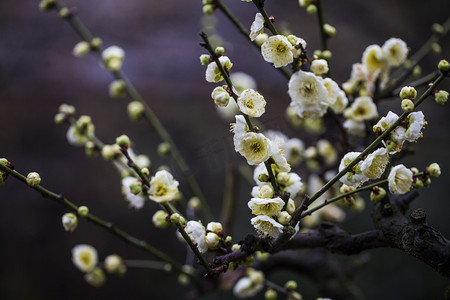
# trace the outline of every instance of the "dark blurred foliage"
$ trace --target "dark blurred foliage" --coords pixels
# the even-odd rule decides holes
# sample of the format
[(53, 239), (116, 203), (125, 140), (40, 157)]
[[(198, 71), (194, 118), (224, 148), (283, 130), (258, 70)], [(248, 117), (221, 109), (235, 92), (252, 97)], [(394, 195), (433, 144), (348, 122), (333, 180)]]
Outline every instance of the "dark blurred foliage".
[[(181, 179), (172, 160), (158, 158), (156, 151), (159, 139), (146, 123), (130, 123), (126, 114), (126, 100), (110, 100), (107, 89), (111, 76), (100, 67), (97, 58), (93, 56), (77, 59), (71, 55), (72, 48), (79, 39), (69, 26), (53, 13), (40, 13), (37, 1), (1, 0), (0, 9), (0, 157), (7, 157), (20, 172), (38, 171), (43, 179), (42, 185), (62, 194), (78, 204), (88, 205), (93, 213), (148, 241), (181, 262), (185, 261), (185, 246), (177, 241), (173, 229), (156, 230), (151, 222), (151, 217), (157, 206), (149, 201), (139, 213), (128, 208), (120, 193), (120, 179), (111, 165), (99, 159), (86, 159), (83, 149), (69, 146), (65, 138), (66, 128), (54, 125), (53, 117), (60, 103), (75, 104), (79, 114), (92, 115), (98, 137), (111, 144), (116, 136), (125, 133), (135, 142), (137, 150), (150, 156), (155, 167), (165, 164), (173, 168), (175, 176)], [(222, 198), (226, 165), (243, 163), (242, 158), (234, 152), (228, 123), (218, 118), (209, 95), (214, 86), (204, 81), (204, 67), (199, 64), (198, 56), (205, 51), (199, 46), (201, 25), (201, 1), (80, 0), (67, 2), (71, 6), (76, 6), (80, 16), (95, 35), (103, 38), (105, 46), (118, 45), (126, 50), (125, 71), (171, 133), (186, 158), (217, 216)], [(110, 234), (82, 220), (76, 232), (66, 234), (61, 225), (61, 215), (67, 211), (11, 178), (0, 189), (0, 234), (1, 240), (0, 299), (183, 299), (188, 289), (178, 286), (176, 275), (155, 271), (132, 269), (122, 278), (109, 277), (105, 287), (96, 289), (85, 283), (80, 272), (72, 265), (70, 251), (75, 244), (87, 243), (97, 247), (101, 258), (115, 252), (126, 258), (149, 258), (146, 254), (117, 239)], [(352, 63), (358, 62), (365, 47), (375, 43), (381, 45), (390, 37), (403, 38), (414, 52), (430, 36), (432, 23), (444, 21), (450, 13), (449, 0), (412, 1), (408, 0), (334, 1), (324, 0), (326, 22), (335, 26), (339, 33), (328, 43), (333, 53), (332, 69), (336, 80), (342, 84), (349, 76)], [(371, 250), (372, 261), (355, 277), (368, 299), (440, 299), (448, 282), (425, 264), (394, 249)], [(404, 159), (405, 165), (423, 168), (431, 162), (439, 162), (444, 174), (413, 203), (413, 208), (422, 207), (427, 211), (429, 224), (441, 230), (444, 235), (450, 236), (448, 213), (450, 206), (448, 202), (450, 173), (449, 105), (439, 106), (430, 99), (421, 107), (428, 121), (423, 138), (413, 147), (417, 155)], [(288, 137), (299, 135), (283, 119), (284, 111), (289, 102), (286, 82), (237, 31), (219, 12), (217, 29), (234, 64), (233, 71), (244, 71), (255, 77), (261, 92), (269, 102), (262, 120), (271, 127), (287, 131)], [(310, 51), (319, 47), (316, 17), (305, 14), (295, 0), (267, 0), (267, 10), (276, 17), (276, 26), (287, 26), (296, 34), (306, 40)], [(238, 240), (252, 232), (247, 204), (250, 188), (242, 181), (234, 238)], [(370, 229), (370, 204), (362, 214), (350, 215), (344, 227), (354, 233)], [(251, 3), (225, 0), (248, 28), (255, 16), (255, 8)], [(431, 54), (422, 63), (424, 74), (432, 70), (442, 56), (449, 59), (450, 39), (446, 38), (441, 45), (443, 50), (441, 55)], [(314, 284), (301, 276), (299, 286), (306, 299), (316, 299)], [(390, 109), (400, 110), (399, 99), (395, 98), (382, 104), (380, 116)], [(272, 279), (280, 283), (297, 275), (280, 271)], [(180, 186), (188, 195), (186, 186)], [(448, 79), (444, 86), (449, 90)]]

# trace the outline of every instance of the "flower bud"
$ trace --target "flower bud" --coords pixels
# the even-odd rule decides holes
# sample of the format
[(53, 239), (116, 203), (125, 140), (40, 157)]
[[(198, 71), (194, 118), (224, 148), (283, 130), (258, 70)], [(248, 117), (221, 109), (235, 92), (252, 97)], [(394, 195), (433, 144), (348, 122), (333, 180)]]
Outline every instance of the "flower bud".
[(205, 241), (208, 247), (208, 249), (212, 250), (216, 250), (219, 247), (221, 238), (215, 233), (211, 232), (208, 232), (205, 237)]
[(137, 195), (142, 192), (142, 183), (139, 181), (133, 181), (129, 186), (130, 192), (135, 195)]
[(202, 65), (208, 65), (210, 62), (210, 55), (204, 54), (203, 53), (200, 57), (201, 66)]
[(213, 232), (217, 234), (220, 234), (223, 230), (222, 224), (218, 222), (209, 222), (207, 225), (206, 229), (209, 231)]
[(234, 242), (233, 241), (231, 236), (227, 236), (224, 241), (226, 245), (230, 245)]
[(62, 223), (65, 230), (71, 232), (75, 230), (78, 224), (78, 220), (77, 216), (73, 213), (65, 213), (62, 218)]
[(287, 172), (281, 172), (277, 174), (277, 181), (282, 185), (287, 185), (289, 181), (290, 176), (289, 175)]
[(212, 99), (214, 100), (215, 104), (221, 107), (226, 107), (229, 103), (230, 96), (228, 92), (222, 87), (216, 87), (213, 91), (211, 95)]
[(67, 7), (65, 7), (61, 8), (58, 12), (58, 17), (62, 19), (64, 19), (70, 17), (72, 15), (70, 11)]
[(98, 268), (96, 268), (89, 273), (85, 274), (84, 278), (89, 284), (95, 287), (99, 287), (103, 285), (105, 283), (106, 279), (106, 277), (102, 269)]
[(78, 127), (83, 131), (81, 132), (86, 132), (87, 128), (92, 125), (92, 120), (90, 116), (86, 115), (81, 115), (83, 116), (80, 116), (76, 123)]
[(416, 78), (421, 76), (422, 71), (420, 66), (418, 65), (416, 65), (413, 69), (412, 75), (414, 76), (412, 77), (416, 77)]
[(30, 172), (27, 176), (26, 181), (29, 186), (34, 187), (38, 186), (40, 184), (41, 180), (40, 175), (36, 172)]
[(127, 149), (130, 147), (130, 140), (128, 136), (124, 134), (116, 138), (116, 143), (119, 147)]
[(253, 284), (260, 284), (264, 283), (265, 279), (264, 273), (262, 271), (258, 271), (253, 269), (248, 269), (248, 275), (250, 279)]
[(75, 57), (82, 57), (86, 55), (90, 52), (90, 46), (88, 42), (84, 41), (79, 41), (74, 47), (72, 53)]
[(103, 50), (103, 51), (101, 55), (105, 68), (111, 71), (119, 71), (123, 65), (123, 61), (125, 57), (125, 53), (123, 49), (117, 46), (111, 46)]
[(313, 4), (311, 4), (307, 6), (306, 10), (308, 14), (312, 15), (317, 13), (317, 6)]
[(84, 217), (88, 216), (89, 212), (89, 208), (86, 206), (80, 206), (78, 209), (78, 214), (80, 217)]
[(101, 47), (103, 43), (102, 39), (98, 37), (94, 37), (94, 39), (93, 37), (90, 43), (91, 43), (91, 48), (93, 49), (97, 49)]
[(409, 113), (413, 111), (415, 107), (414, 102), (409, 99), (403, 99), (401, 103), (401, 107), (404, 112)]
[(185, 225), (186, 223), (186, 221), (184, 217), (177, 213), (173, 213), (170, 217), (170, 221), (175, 224)]
[(287, 300), (300, 300), (302, 299), (302, 295), (299, 293), (295, 291), (293, 291), (288, 295)]
[(287, 212), (291, 215), (295, 212), (296, 208), (294, 200), (290, 199), (289, 199), (286, 205), (286, 208), (285, 208)]
[(436, 178), (440, 176), (441, 175), (441, 171), (440, 167), (437, 163), (433, 163), (428, 166), (428, 171), (431, 177)]
[(290, 280), (286, 282), (284, 286), (287, 290), (292, 291), (296, 289), (297, 289), (298, 286), (296, 281), (292, 280)]
[(201, 202), (199, 198), (197, 197), (191, 197), (188, 202), (188, 208), (194, 211), (196, 211), (200, 208)]
[(214, 6), (210, 4), (207, 4), (203, 6), (203, 13), (206, 15), (212, 15), (214, 12)]
[(39, 4), (39, 7), (41, 11), (48, 11), (56, 7), (55, 3), (57, 2), (54, 0), (41, 0)]
[(287, 225), (291, 219), (292, 218), (290, 214), (286, 211), (282, 211), (278, 216), (277, 220), (278, 220), (279, 223), (283, 225)]
[(269, 198), (273, 198), (273, 194), (274, 194), (273, 188), (269, 185), (264, 185), (260, 187), (259, 188), (258, 195), (257, 193), (258, 198), (269, 199)]
[(67, 115), (71, 115), (75, 114), (76, 110), (74, 106), (66, 104), (61, 104), (58, 109), (59, 112)]
[(299, 5), (302, 7), (306, 7), (311, 4), (312, 0), (299, 0)]
[(380, 187), (374, 187), (371, 192), (370, 197), (371, 201), (375, 203), (378, 202), (380, 202), (386, 195), (387, 194), (385, 189)]
[(441, 34), (444, 32), (444, 27), (440, 24), (436, 23), (433, 23), (432, 26), (432, 32), (440, 35)]
[[(0, 171), (0, 186), (5, 184), (6, 179), (8, 175), (7, 173), (1, 170)], [(11, 163), (5, 158), (0, 158), (0, 165), (7, 166), (5, 167), (11, 168), (13, 167)]]
[(316, 75), (320, 75), (328, 73), (329, 70), (328, 63), (326, 60), (322, 59), (315, 59), (317, 60), (313, 60), (311, 64), (311, 71), (315, 73)]
[(271, 288), (267, 289), (264, 295), (264, 299), (267, 300), (276, 300), (278, 295), (277, 296), (277, 291), (273, 289), (269, 289)]
[(102, 155), (102, 157), (106, 160), (111, 160), (115, 158), (120, 156), (121, 154), (119, 146), (116, 144), (112, 145), (104, 145), (101, 151)]
[(163, 142), (158, 145), (157, 150), (158, 154), (162, 157), (167, 157), (171, 152), (171, 148), (169, 143), (167, 142)]
[(123, 97), (126, 93), (126, 84), (123, 80), (119, 79), (120, 80), (115, 80), (110, 83), (109, 86), (109, 94), (111, 98), (118, 98)]
[(152, 221), (155, 227), (160, 228), (165, 228), (169, 226), (169, 223), (167, 218), (169, 215), (168, 213), (162, 210), (157, 210), (159, 211), (156, 211), (152, 218)]
[(443, 90), (439, 90), (434, 96), (435, 96), (435, 99), (436, 103), (443, 105), (444, 104), (447, 102), (449, 94), (448, 92)]
[(435, 42), (431, 44), (431, 51), (435, 54), (440, 54), (442, 52), (442, 48), (441, 47), (438, 43)]
[(418, 190), (424, 187), (424, 184), (422, 180), (418, 178), (414, 178), (414, 180), (412, 186), (413, 188)]
[(262, 182), (268, 182), (270, 181), (270, 177), (266, 174), (262, 173), (258, 175), (257, 179)]
[(183, 286), (185, 286), (189, 284), (190, 283), (190, 279), (189, 278), (186, 274), (183, 273), (178, 276), (178, 283)]
[(96, 144), (92, 141), (87, 141), (85, 145), (85, 153), (88, 157), (93, 158), (97, 157), (99, 153), (99, 149)]
[(406, 86), (401, 89), (400, 96), (403, 99), (415, 99), (417, 95), (417, 92), (415, 88), (414, 87)]
[(145, 107), (144, 106), (141, 102), (137, 101), (133, 101), (129, 103), (127, 107), (128, 114), (131, 121), (136, 121), (140, 119), (143, 115), (145, 111)]
[(446, 60), (441, 60), (438, 64), (438, 69), (442, 72), (444, 73), (449, 71), (450, 67), (450, 65), (448, 61)]
[(423, 181), (424, 186), (427, 187), (431, 185), (431, 179), (428, 175)]
[(115, 254), (111, 254), (106, 257), (104, 262), (104, 266), (106, 271), (111, 274), (122, 275), (126, 272), (126, 267), (123, 262), (122, 258), (119, 255)]
[(417, 169), (419, 168), (413, 167), (409, 169), (413, 172), (413, 175), (419, 174), (421, 172)]
[(220, 47), (216, 47), (215, 52), (215, 54), (221, 56), (222, 54), (223, 56), (225, 51), (224, 47), (218, 46)]
[(57, 113), (54, 118), (54, 120), (55, 124), (59, 125), (64, 123), (66, 119), (66, 115), (62, 113)]
[(336, 28), (328, 24), (324, 24), (323, 27), (323, 29), (325, 33), (328, 37), (333, 37), (336, 33)]

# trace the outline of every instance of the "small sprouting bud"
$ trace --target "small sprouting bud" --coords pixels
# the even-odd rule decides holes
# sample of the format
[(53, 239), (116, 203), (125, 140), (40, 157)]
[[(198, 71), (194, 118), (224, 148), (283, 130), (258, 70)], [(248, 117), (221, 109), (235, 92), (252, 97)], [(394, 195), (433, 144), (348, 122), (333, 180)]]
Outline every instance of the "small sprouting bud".
[(290, 293), (289, 294), (287, 298), (287, 300), (300, 300), (302, 299), (302, 295), (299, 293), (295, 291), (293, 291)]
[(92, 38), (91, 42), (90, 42), (92, 50), (93, 49), (97, 49), (101, 47), (103, 43), (102, 39), (98, 37), (94, 37), (95, 38)]
[(268, 182), (270, 181), (270, 177), (266, 174), (262, 173), (258, 175), (257, 179), (262, 182)]
[(436, 178), (440, 176), (441, 175), (441, 171), (440, 167), (437, 163), (433, 163), (428, 166), (428, 173), (429, 173), (431, 177)]
[(123, 262), (122, 258), (119, 255), (115, 254), (111, 254), (106, 257), (104, 262), (104, 266), (106, 271), (111, 274), (122, 275), (126, 272), (126, 267)]
[(91, 285), (95, 287), (99, 287), (103, 285), (106, 281), (106, 277), (102, 269), (98, 268), (95, 268), (95, 269), (88, 273), (84, 275), (85, 280)]
[(413, 188), (418, 190), (424, 187), (424, 184), (422, 180), (418, 178), (414, 178), (414, 180), (412, 186)]
[(273, 193), (274, 195), (273, 187), (272, 189), (271, 185), (264, 185), (260, 187), (259, 186), (258, 195), (257, 193), (257, 198), (261, 198), (266, 199), (273, 198)]
[(119, 79), (120, 80), (115, 80), (110, 83), (109, 86), (109, 94), (111, 98), (118, 98), (123, 97), (126, 93), (126, 84), (123, 80)]
[(319, 49), (317, 49), (313, 51), (313, 58), (315, 57), (317, 58), (322, 56), (322, 51)]
[(106, 69), (107, 69), (114, 72), (115, 71), (119, 71), (122, 67), (125, 56), (125, 53), (123, 49), (117, 46), (111, 46), (103, 50), (103, 51), (101, 55), (103, 63)]
[(69, 18), (67, 17), (71, 16), (70, 10), (66, 7), (61, 8), (58, 12), (58, 17), (62, 19)]
[(408, 99), (403, 99), (401, 103), (401, 107), (404, 112), (409, 113), (413, 111), (415, 107), (414, 102), (412, 100)]
[(293, 217), (286, 211), (281, 211), (277, 219), (279, 223), (283, 225), (287, 225), (291, 219)]
[(67, 115), (71, 115), (75, 114), (76, 110), (74, 106), (66, 104), (61, 104), (58, 109), (59, 113), (62, 113)]
[(296, 281), (292, 280), (290, 280), (286, 282), (284, 286), (287, 290), (291, 291), (296, 290), (298, 286)]
[(41, 11), (48, 11), (56, 7), (56, 1), (54, 0), (41, 0), (39, 4), (39, 7)]
[[(169, 215), (168, 213), (162, 210), (157, 210), (159, 211), (156, 211), (152, 218), (152, 221), (155, 227), (160, 228), (164, 228), (168, 227), (170, 223), (169, 223), (167, 218)], [(172, 219), (172, 218), (173, 217), (169, 218)]]
[(183, 225), (187, 223), (186, 222), (185, 218), (178, 213), (173, 213), (170, 217), (170, 221), (174, 224), (179, 224)]
[(406, 86), (402, 88), (400, 94), (399, 94), (402, 99), (415, 99), (417, 95), (417, 92), (415, 88), (414, 87)]
[(443, 51), (442, 50), (441, 46), (438, 43), (434, 42), (436, 43), (432, 43), (431, 46), (431, 51), (435, 54), (439, 54)]
[(211, 94), (211, 98), (214, 100), (215, 104), (221, 107), (225, 107), (228, 106), (230, 98), (230, 95), (224, 87), (220, 86), (218, 87), (216, 87)]
[(142, 192), (142, 186), (141, 182), (137, 181), (133, 181), (135, 182), (132, 182), (129, 186), (130, 191), (132, 194), (137, 195)]
[(171, 150), (170, 144), (167, 142), (163, 142), (158, 145), (157, 150), (158, 154), (162, 157), (166, 157), (170, 154)]
[(258, 271), (251, 268), (249, 269), (248, 270), (248, 276), (253, 284), (260, 284), (264, 283), (265, 279), (264, 273), (262, 271)]
[(208, 247), (208, 249), (212, 250), (216, 250), (219, 247), (221, 239), (220, 238), (216, 233), (210, 232), (208, 233), (207, 233), (205, 237), (205, 241)]
[(34, 187), (38, 186), (40, 184), (41, 180), (40, 175), (36, 172), (30, 172), (27, 176), (26, 181), (29, 186)]
[(102, 155), (102, 157), (106, 160), (111, 160), (121, 155), (120, 149), (118, 145), (116, 144), (112, 145), (104, 145), (101, 151)]
[[(0, 170), (0, 186), (5, 184), (5, 182), (8, 176), (8, 173), (4, 172), (5, 171)], [(12, 164), (5, 158), (0, 158), (0, 165), (1, 165), (5, 166), (9, 168), (13, 168)]]
[(270, 289), (267, 289), (264, 295), (264, 299), (267, 300), (276, 300), (278, 295), (276, 290), (272, 289), (268, 288)]
[(436, 103), (443, 105), (444, 104), (447, 102), (449, 94), (448, 92), (443, 90), (438, 90), (434, 95)]
[(308, 14), (312, 15), (317, 13), (317, 6), (313, 4), (311, 4), (307, 6), (306, 10)]
[(126, 149), (128, 149), (130, 146), (130, 140), (128, 136), (124, 134), (116, 138), (116, 144), (120, 147)]
[(432, 32), (440, 35), (441, 34), (444, 32), (444, 29), (442, 25), (437, 23), (433, 23), (435, 24), (432, 24)]
[(188, 208), (194, 211), (196, 211), (200, 208), (201, 202), (199, 198), (197, 197), (191, 197), (188, 202), (187, 204)]
[(413, 69), (412, 75), (417, 78), (417, 77), (421, 76), (422, 71), (420, 66), (418, 65), (416, 65)]
[(419, 168), (413, 167), (409, 169), (413, 172), (413, 175), (416, 175), (420, 173), (421, 172), (417, 169)]
[(230, 245), (234, 242), (233, 241), (231, 236), (227, 236), (224, 241), (224, 242), (226, 245)]
[(207, 4), (203, 6), (203, 13), (206, 15), (212, 15), (214, 12), (214, 6), (210, 4)]
[(290, 177), (288, 173), (286, 172), (281, 172), (277, 174), (277, 181), (281, 184), (286, 186), (289, 181)]
[(208, 65), (210, 62), (210, 55), (205, 54), (201, 54), (203, 55), (200, 55), (200, 59), (201, 65)]
[(62, 113), (57, 113), (54, 118), (55, 124), (59, 125), (64, 123), (66, 119), (66, 115)]
[(77, 216), (73, 213), (65, 213), (62, 218), (62, 224), (65, 230), (71, 232), (75, 230), (78, 224), (78, 220)]
[(86, 55), (90, 52), (90, 46), (88, 42), (84, 41), (79, 41), (74, 47), (72, 52), (75, 57), (82, 57)]
[(204, 5), (209, 4), (213, 4), (213, 0), (202, 0), (202, 4)]
[(80, 206), (78, 209), (78, 215), (81, 217), (86, 217), (89, 213), (89, 208), (86, 206)]
[(216, 47), (215, 52), (215, 54), (219, 56), (224, 55), (225, 50), (224, 47), (218, 46), (220, 47)]
[(332, 52), (329, 50), (326, 50), (322, 51), (322, 52), (320, 57), (328, 61), (329, 60), (332, 58)]
[(438, 64), (438, 69), (443, 73), (445, 73), (449, 71), (450, 67), (450, 65), (448, 61), (446, 60), (441, 60)]
[(336, 28), (328, 24), (324, 24), (323, 27), (323, 29), (325, 33), (328, 37), (333, 37), (336, 33)]
[(127, 107), (128, 113), (130, 120), (135, 121), (139, 120), (143, 115), (145, 110), (145, 108), (143, 104), (141, 102), (137, 101), (133, 101), (129, 103)]
[(377, 186), (372, 189), (370, 196), (371, 201), (375, 203), (378, 202), (380, 202), (386, 195), (387, 194), (385, 189)]

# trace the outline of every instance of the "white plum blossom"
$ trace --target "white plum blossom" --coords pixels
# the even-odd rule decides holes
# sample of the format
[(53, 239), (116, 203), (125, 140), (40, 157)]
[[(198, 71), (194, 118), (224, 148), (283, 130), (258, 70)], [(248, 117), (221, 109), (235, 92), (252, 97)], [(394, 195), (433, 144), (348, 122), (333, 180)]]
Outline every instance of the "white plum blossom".
[(89, 272), (93, 270), (96, 266), (98, 262), (98, 256), (97, 252), (95, 248), (89, 245), (85, 244), (81, 244), (75, 246), (72, 250), (72, 261), (77, 268), (83, 272)]
[(407, 128), (405, 132), (405, 139), (410, 142), (414, 142), (415, 141), (420, 137), (421, 137), (421, 130), (425, 123), (424, 114), (420, 111), (416, 112), (413, 112), (408, 115), (407, 120), (409, 120), (409, 123)]
[(361, 169), (365, 176), (366, 176), (370, 179), (376, 179), (381, 177), (384, 172), (387, 165), (389, 161), (389, 156), (388, 152), (386, 148), (380, 148), (375, 151), (367, 156), (364, 160), (361, 165)]
[(402, 40), (398, 38), (390, 38), (383, 44), (382, 49), (385, 55), (384, 56), (389, 66), (397, 67), (399, 66), (406, 61), (408, 53), (408, 48), (406, 43)]
[[(336, 99), (334, 103), (330, 105), (330, 107), (334, 112), (338, 113), (342, 113), (347, 106), (348, 104), (348, 99), (344, 91), (340, 90), (339, 90), (337, 94)], [(328, 89), (329, 93), (331, 92)]]
[(375, 73), (373, 72), (380, 71), (383, 67), (384, 69), (385, 59), (385, 54), (381, 47), (378, 45), (369, 45), (365, 50), (362, 55), (362, 62), (365, 67), (370, 73)]
[(277, 197), (277, 198), (270, 199), (256, 198), (252, 198), (248, 203), (248, 207), (252, 210), (252, 214), (257, 215), (276, 216), (280, 213), (282, 208), (284, 207), (285, 203), (281, 198)]
[(325, 74), (328, 73), (329, 70), (328, 63), (325, 59), (315, 59), (317, 60), (313, 60), (311, 64), (311, 70), (314, 74), (319, 75)]
[(130, 190), (130, 185), (138, 181), (135, 177), (133, 177), (129, 176), (122, 179), (122, 193), (124, 196), (126, 201), (129, 202), (129, 206), (130, 206), (136, 209), (140, 209), (142, 208), (144, 204), (146, 199), (142, 193), (137, 194), (137, 195), (133, 194)]
[(352, 64), (352, 70), (350, 78), (347, 82), (343, 84), (344, 90), (348, 93), (352, 93), (354, 87), (358, 86), (363, 85), (363, 90), (369, 95), (373, 95), (375, 88), (375, 83), (381, 71), (382, 70), (378, 70), (374, 72), (370, 72), (364, 64), (358, 63)]
[(236, 138), (235, 143), (235, 150), (247, 159), (247, 163), (250, 165), (257, 165), (267, 160), (271, 156), (272, 152), (272, 144), (270, 140), (260, 133), (248, 132), (243, 135)]
[(188, 221), (186, 225), (185, 230), (188, 235), (194, 244), (196, 244), (198, 249), (201, 253), (206, 253), (208, 249), (208, 247), (205, 240), (206, 231), (204, 227), (201, 223), (202, 222), (194, 221)]
[(336, 82), (330, 78), (325, 78), (324, 80), (323, 78), (323, 83), (328, 93), (327, 99), (327, 103), (331, 106), (336, 102), (340, 92), (342, 91)]
[(249, 36), (251, 41), (254, 41), (259, 34), (263, 32), (264, 26), (264, 19), (261, 13), (256, 13), (254, 21), (251, 26)]
[(390, 192), (394, 194), (404, 194), (408, 192), (411, 188), (413, 181), (413, 172), (402, 164), (401, 164), (392, 168), (389, 174), (388, 179), (388, 184)]
[[(360, 161), (345, 174), (340, 179), (341, 182), (349, 186), (356, 187), (360, 185), (369, 179), (361, 170), (362, 162)], [(358, 152), (349, 152), (343, 157), (339, 166), (339, 173), (344, 169), (362, 153)]]
[(150, 184), (150, 188), (148, 192), (149, 194), (149, 198), (154, 201), (160, 203), (170, 201), (177, 197), (178, 191), (178, 187), (179, 183), (173, 178), (172, 174), (165, 170), (162, 170), (157, 172), (151, 179)]
[(211, 97), (214, 101), (217, 106), (224, 107), (228, 106), (230, 97), (229, 93), (228, 93), (224, 87), (220, 86), (218, 87), (216, 87), (211, 94)]
[(259, 117), (265, 112), (265, 108), (266, 102), (263, 96), (256, 91), (252, 89), (246, 89), (238, 96), (237, 103), (239, 108), (241, 112), (252, 117)]
[(275, 163), (281, 171), (285, 172), (289, 172), (291, 168), (287, 161), (287, 160), (284, 155), (284, 151), (283, 146), (286, 142), (287, 141), (287, 137), (283, 134), (280, 132), (275, 131), (271, 130), (269, 130), (264, 134), (271, 140), (272, 144), (271, 156)]
[(293, 62), (293, 54), (291, 51), (292, 46), (286, 37), (281, 35), (270, 36), (262, 45), (261, 48), (261, 52), (264, 60), (270, 63), (273, 63), (274, 67), (278, 68), (283, 67)]
[(282, 233), (283, 225), (274, 220), (272, 217), (267, 216), (263, 215), (259, 215), (251, 219), (251, 223), (255, 228), (259, 235), (266, 237), (276, 238), (280, 235), (281, 231)]
[[(401, 151), (404, 142), (406, 138), (405, 135), (406, 129), (402, 126), (397, 126), (389, 135), (387, 139), (382, 141), (384, 145), (385, 145), (389, 152), (389, 154), (393, 154), (397, 152)], [(386, 117), (382, 117), (373, 127), (374, 133), (381, 134), (394, 124), (398, 119), (398, 115), (390, 111), (389, 111)]]
[(273, 198), (274, 193), (273, 188), (271, 185), (272, 184), (264, 184), (266, 185), (258, 186), (254, 186), (252, 189), (252, 190), (251, 194), (253, 198), (257, 198), (268, 199)]
[(78, 224), (78, 220), (77, 216), (73, 213), (65, 213), (62, 218), (62, 223), (65, 230), (71, 232), (75, 230)]
[(378, 113), (377, 108), (371, 97), (366, 96), (362, 96), (355, 99), (351, 106), (344, 111), (344, 116), (347, 118), (357, 122), (361, 122), (372, 119), (378, 117)]
[[(223, 80), (223, 77), (216, 63), (217, 62), (211, 62), (207, 67), (205, 77), (207, 82), (219, 82)], [(233, 65), (230, 60), (227, 56), (219, 56), (219, 61), (222, 66), (225, 70), (230, 70)]]
[(288, 88), (289, 86), (288, 92), (292, 101), (290, 105), (294, 106), (295, 110), (300, 117), (305, 117), (316, 118), (324, 115), (329, 104), (327, 101), (328, 93), (326, 88), (322, 81), (322, 79), (310, 72), (305, 72), (300, 70), (292, 75), (289, 81)]
[(281, 191), (290, 193), (290, 198), (295, 198), (295, 197), (301, 190), (303, 186), (303, 184), (299, 175), (295, 173), (288, 173), (289, 177), (287, 182), (285, 185), (281, 187)]

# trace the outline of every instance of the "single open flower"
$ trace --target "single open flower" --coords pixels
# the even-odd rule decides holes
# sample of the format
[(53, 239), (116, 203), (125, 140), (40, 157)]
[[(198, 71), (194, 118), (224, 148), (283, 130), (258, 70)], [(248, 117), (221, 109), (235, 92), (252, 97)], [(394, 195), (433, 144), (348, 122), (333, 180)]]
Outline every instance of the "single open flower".
[(95, 248), (89, 245), (85, 244), (81, 244), (76, 246), (72, 250), (72, 261), (76, 267), (80, 270), (84, 272), (89, 272), (93, 270), (96, 266), (98, 262), (98, 257), (97, 252)]
[(254, 41), (259, 34), (263, 32), (264, 26), (264, 19), (261, 13), (256, 13), (255, 19), (251, 26), (249, 36), (251, 41)]
[(284, 207), (285, 203), (281, 198), (277, 197), (277, 198), (270, 199), (252, 198), (248, 203), (248, 207), (252, 210), (252, 214), (257, 215), (276, 216), (280, 213), (282, 208)]
[(389, 156), (388, 152), (386, 148), (380, 148), (368, 155), (361, 165), (361, 169), (365, 176), (366, 176), (370, 179), (376, 179), (381, 177), (384, 172), (387, 165), (389, 161)]
[[(243, 135), (241, 140), (237, 140), (235, 143), (235, 148), (240, 154), (246, 158), (249, 165), (257, 165), (265, 161), (270, 157), (272, 148), (271, 141), (262, 134), (260, 133), (248, 132)], [(239, 146), (236, 148), (236, 144)]]
[(252, 117), (259, 117), (265, 112), (265, 108), (266, 102), (263, 96), (256, 91), (252, 89), (245, 89), (240, 95), (237, 100), (237, 103), (241, 112)]
[(402, 164), (401, 164), (392, 168), (389, 174), (388, 179), (388, 184), (390, 192), (394, 194), (404, 194), (408, 192), (411, 188), (413, 181), (413, 172)]
[(178, 192), (178, 187), (179, 183), (173, 178), (172, 174), (165, 170), (160, 171), (156, 172), (155, 176), (152, 177), (150, 182), (149, 197), (152, 200), (159, 203), (173, 200), (176, 196)]
[(291, 45), (286, 37), (281, 35), (270, 36), (262, 45), (261, 48), (261, 52), (263, 57), (265, 61), (272, 63), (276, 68), (283, 67), (293, 62), (293, 54), (291, 50), (292, 45)]
[(251, 223), (255, 228), (259, 235), (266, 237), (268, 237), (277, 238), (280, 234), (282, 231), (283, 225), (277, 222), (271, 217), (263, 215), (259, 215), (251, 219)]
[(402, 40), (398, 38), (390, 38), (383, 44), (382, 49), (384, 53), (384, 57), (386, 58), (387, 63), (391, 66), (395, 67), (399, 66), (406, 61), (408, 53), (408, 48), (406, 43)]

